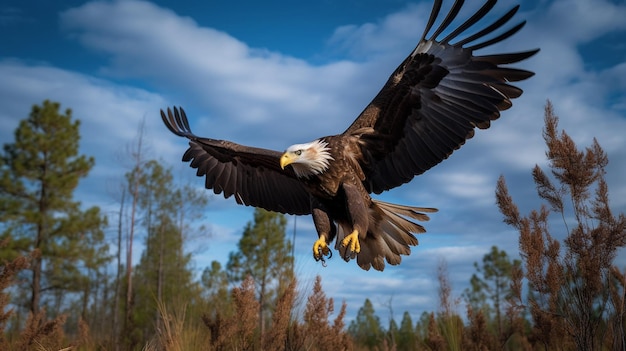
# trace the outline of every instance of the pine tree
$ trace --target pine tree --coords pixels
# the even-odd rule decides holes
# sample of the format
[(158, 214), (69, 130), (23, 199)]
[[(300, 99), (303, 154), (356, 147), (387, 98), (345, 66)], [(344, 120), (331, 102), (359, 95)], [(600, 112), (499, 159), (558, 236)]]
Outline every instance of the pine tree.
[(430, 313), (426, 311), (423, 311), (419, 319), (416, 323), (415, 329), (415, 333), (417, 341), (420, 346), (424, 344), (428, 336), (428, 328), (430, 317)]
[(398, 333), (397, 342), (397, 351), (408, 351), (416, 349), (417, 345), (415, 332), (413, 328), (413, 324), (412, 319), (409, 312), (405, 311), (403, 315)]
[[(474, 313), (482, 312), (489, 320), (493, 321), (494, 333), (503, 344), (508, 337), (505, 330), (504, 320), (505, 304), (506, 300), (510, 298), (511, 292), (510, 286), (512, 281), (512, 275), (514, 268), (521, 266), (521, 261), (517, 260), (511, 260), (505, 251), (497, 249), (497, 246), (492, 246), (490, 252), (484, 255), (480, 267), (476, 261), (474, 265), (481, 277), (476, 274), (473, 274), (470, 281), (470, 288), (466, 289), (464, 294)], [(488, 303), (489, 299), (493, 305), (491, 308)]]
[(218, 261), (212, 261), (210, 267), (206, 267), (203, 272), (201, 278), (201, 282), (206, 300), (206, 305), (204, 318), (209, 318), (213, 320), (220, 316), (229, 314), (230, 303), (230, 299), (228, 287), (228, 277), (226, 272)]
[(60, 104), (45, 100), (41, 106), (34, 105), (28, 118), (21, 121), (15, 132), (15, 142), (4, 146), (4, 152), (0, 158), (0, 220), (3, 224), (2, 236), (12, 238), (10, 246), (0, 251), (0, 257), (6, 259), (33, 251), (37, 252), (31, 263), (31, 274), (26, 285), (30, 291), (29, 310), (36, 316), (45, 302), (55, 302), (56, 310), (63, 304), (68, 292), (85, 293), (90, 282), (89, 271), (100, 269), (108, 259), (103, 230), (106, 220), (97, 206), (82, 210), (80, 202), (73, 200), (74, 192), (80, 179), (86, 176), (94, 165), (94, 158), (79, 155), (79, 120), (72, 120), (72, 110), (68, 109), (63, 113), (59, 112)]
[(375, 313), (374, 307), (369, 299), (366, 299), (363, 306), (359, 310), (355, 319), (349, 324), (348, 333), (350, 334), (357, 344), (364, 346), (371, 350), (382, 347), (384, 336), (384, 332), (381, 325), (379, 317)]
[(189, 228), (179, 226), (181, 217), (192, 215), (187, 213), (182, 214), (183, 203), (195, 202), (199, 210), (206, 204), (206, 198), (196, 198), (174, 184), (171, 170), (163, 167), (157, 161), (151, 160), (146, 163), (140, 175), (140, 187), (139, 208), (143, 216), (143, 223), (145, 230), (145, 249), (135, 270), (134, 280), (136, 284), (133, 309), (134, 324), (141, 339), (146, 340), (152, 332), (152, 328), (156, 325), (157, 329), (162, 325), (162, 312), (157, 309), (157, 304), (168, 307), (180, 307), (179, 304), (193, 305), (200, 297), (199, 285), (194, 280), (190, 265), (192, 255), (184, 252), (184, 234)]
[[(144, 155), (144, 145), (143, 141), (145, 120), (142, 120), (136, 139), (137, 144), (129, 147), (129, 155), (133, 162), (132, 170), (126, 173), (125, 176), (129, 195), (131, 199), (130, 210), (130, 220), (128, 234), (126, 237), (126, 258), (125, 277), (124, 281), (125, 285), (124, 314), (122, 331), (122, 335), (118, 338), (115, 346), (117, 351), (119, 349), (121, 338), (132, 344), (134, 337), (128, 334), (133, 330), (133, 298), (134, 294), (133, 273), (133, 245), (135, 241), (135, 232), (138, 215), (137, 213), (141, 187), (140, 181), (143, 176), (145, 162)], [(122, 230), (120, 221), (118, 237), (118, 249), (121, 249), (121, 236)], [(120, 220), (123, 215), (123, 206), (120, 207)], [(115, 325), (113, 329), (118, 329), (119, 325)], [(122, 272), (118, 271), (118, 277)], [(125, 196), (122, 196), (123, 203)], [(121, 256), (118, 262), (121, 263)], [(122, 267), (118, 264), (118, 269)], [(125, 195), (126, 188), (123, 193)]]
[(384, 346), (391, 349), (397, 349), (397, 340), (399, 332), (399, 328), (395, 319), (391, 318), (390, 317), (389, 324), (389, 325), (384, 342)]

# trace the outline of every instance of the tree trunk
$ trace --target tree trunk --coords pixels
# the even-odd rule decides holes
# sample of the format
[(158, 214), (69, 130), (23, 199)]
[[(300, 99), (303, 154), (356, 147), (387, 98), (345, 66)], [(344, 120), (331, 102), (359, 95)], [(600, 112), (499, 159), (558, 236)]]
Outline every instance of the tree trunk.
[[(163, 302), (162, 298), (162, 290), (164, 277), (163, 268), (164, 245), (163, 240), (164, 242), (163, 228), (159, 226), (158, 230), (159, 244), (159, 248), (157, 274), (157, 303), (161, 304)], [(156, 311), (156, 319), (157, 331), (162, 327), (162, 323), (161, 312), (158, 308)]]
[(261, 339), (264, 336), (265, 332), (265, 321), (264, 314), (265, 294), (265, 290), (266, 280), (267, 279), (263, 278), (260, 283), (259, 305), (259, 321), (260, 335)]
[[(46, 196), (46, 163), (45, 160), (41, 178), (41, 184), (38, 202), (39, 218), (37, 222), (37, 230), (34, 248), (35, 254), (33, 265), (32, 293), (31, 298), (31, 304), (30, 309), (34, 316), (38, 314), (40, 310), (41, 290), (42, 257), (41, 247), (45, 239), (45, 233), (46, 227), (44, 223), (47, 212), (47, 207), (45, 202)], [(46, 157), (44, 152), (44, 161)]]
[(497, 273), (495, 280), (495, 291), (494, 304), (495, 310), (498, 336), (502, 341), (503, 335), (502, 321), (501, 312), (501, 288), (500, 290), (501, 284), (500, 277)]
[(132, 321), (132, 296), (133, 292), (132, 277), (132, 255), (137, 205), (138, 205), (141, 168), (142, 160), (142, 152), (143, 130), (145, 120), (142, 120), (139, 133), (136, 152), (132, 154), (135, 164), (132, 172), (134, 173), (134, 181), (131, 185), (132, 194), (132, 201), (130, 225), (129, 235), (127, 243), (126, 277), (127, 284), (125, 312), (125, 326), (124, 330), (129, 331), (131, 330), (130, 326)]
[[(132, 256), (136, 210), (139, 194), (139, 181), (137, 175), (133, 187), (130, 226), (129, 236), (127, 242), (126, 274), (126, 280), (127, 284), (126, 295), (124, 330), (129, 331), (131, 330), (132, 320), (132, 296), (133, 292), (132, 279)], [(138, 172), (138, 163), (134, 171)]]
[(36, 256), (33, 261), (32, 278), (32, 289), (30, 309), (33, 315), (37, 315), (39, 313), (40, 307), (41, 280), (42, 260), (40, 256)]
[[(82, 304), (81, 319), (85, 322), (87, 322), (89, 300), (91, 293), (91, 285), (90, 281), (86, 281), (85, 284), (83, 294)], [(95, 302), (94, 300), (94, 305), (97, 310), (98, 303), (97, 298), (98, 296), (97, 291), (94, 294)], [(96, 279), (96, 281), (101, 281), (98, 279)], [(88, 274), (90, 273), (88, 270)]]
[(118, 223), (117, 256), (116, 254), (117, 264), (117, 269), (115, 281), (113, 316), (112, 321), (112, 330), (114, 338), (115, 351), (120, 351), (119, 324), (119, 306), (121, 294), (121, 286), (120, 282), (122, 271), (121, 253), (122, 239), (122, 222), (124, 211), (125, 192), (126, 193), (125, 187), (122, 187), (122, 193)]

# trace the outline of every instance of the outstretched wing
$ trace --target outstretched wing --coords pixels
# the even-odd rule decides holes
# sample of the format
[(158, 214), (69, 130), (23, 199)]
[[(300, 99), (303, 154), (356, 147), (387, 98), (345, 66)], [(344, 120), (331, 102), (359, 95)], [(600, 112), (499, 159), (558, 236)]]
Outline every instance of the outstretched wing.
[(449, 13), (430, 37), (425, 39), (438, 16), (442, 1), (436, 0), (430, 18), (419, 43), (415, 49), (394, 72), (380, 92), (344, 133), (361, 135), (364, 158), (362, 164), (366, 177), (365, 186), (370, 192), (379, 193), (403, 184), (441, 162), (473, 136), (474, 128), (487, 129), (491, 121), (497, 119), (502, 111), (512, 106), (511, 99), (520, 97), (522, 90), (508, 83), (530, 78), (534, 73), (523, 70), (506, 67), (502, 65), (519, 62), (535, 54), (538, 50), (514, 53), (473, 56), (474, 51), (505, 40), (522, 28), (525, 22), (516, 25), (491, 39), (484, 38), (508, 22), (518, 9), (518, 5), (490, 25), (459, 41), (450, 43), (485, 16), (493, 7), (497, 0), (489, 0), (470, 18), (442, 39), (437, 39), (455, 18), (463, 4), (463, 0), (456, 0)]
[(309, 194), (302, 185), (295, 177), (292, 170), (282, 170), (279, 165), (281, 153), (271, 150), (249, 147), (226, 141), (198, 137), (191, 132), (187, 118), (183, 109), (174, 107), (173, 112), (168, 107), (167, 114), (161, 109), (162, 119), (171, 132), (179, 136), (188, 138), (190, 146), (184, 154), (182, 160), (186, 162), (191, 161), (190, 166), (197, 169), (197, 176), (206, 176), (205, 185), (207, 189), (213, 189), (215, 194), (223, 193), (226, 199), (234, 195), (237, 203), (263, 208), (270, 211), (301, 215), (310, 213), (310, 203)]

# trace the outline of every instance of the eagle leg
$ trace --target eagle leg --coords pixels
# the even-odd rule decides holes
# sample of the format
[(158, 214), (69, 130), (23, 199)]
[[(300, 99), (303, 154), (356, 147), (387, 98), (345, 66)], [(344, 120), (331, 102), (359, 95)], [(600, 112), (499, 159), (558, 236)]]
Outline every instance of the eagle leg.
[(359, 231), (355, 229), (352, 233), (348, 235), (342, 240), (342, 244), (344, 247), (348, 247), (351, 251), (355, 253), (359, 253), (360, 252)]
[(313, 245), (313, 256), (316, 261), (322, 261), (322, 265), (325, 266), (325, 261), (324, 257), (326, 256), (330, 259), (332, 256), (332, 252), (328, 246), (328, 243), (334, 239), (336, 235), (336, 227), (329, 216), (325, 206), (313, 197), (311, 200), (313, 221), (318, 234), (319, 238)]
[(332, 256), (332, 252), (328, 246), (326, 240), (326, 236), (327, 235), (324, 234), (320, 235), (318, 240), (313, 244), (313, 256), (316, 261), (320, 261), (321, 260), (323, 264), (325, 263), (324, 256), (328, 256), (329, 260)]
[(368, 211), (364, 201), (370, 200), (369, 195), (365, 192), (363, 188), (347, 183), (343, 183), (343, 188), (346, 198), (346, 203), (349, 217), (351, 221), (353, 231), (342, 239), (341, 243), (343, 247), (347, 248), (344, 259), (348, 260), (349, 256), (353, 254), (358, 254), (361, 250), (359, 238), (359, 233), (362, 233), (364, 240), (369, 224)]

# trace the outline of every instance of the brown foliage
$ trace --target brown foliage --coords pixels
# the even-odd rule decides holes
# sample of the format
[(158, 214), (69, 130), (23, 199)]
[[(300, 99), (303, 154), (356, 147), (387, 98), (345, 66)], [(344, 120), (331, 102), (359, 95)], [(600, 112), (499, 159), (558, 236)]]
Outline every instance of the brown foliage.
[(446, 261), (441, 260), (438, 265), (437, 270), (437, 276), (439, 284), (438, 292), (439, 296), (440, 305), (441, 313), (445, 316), (450, 316), (453, 314), (453, 310), (451, 298), (451, 294), (452, 288), (449, 280)]
[(287, 335), (291, 314), (296, 293), (296, 281), (294, 278), (277, 302), (272, 319), (272, 325), (263, 337), (264, 350), (284, 350), (286, 345)]
[(465, 345), (464, 349), (472, 351), (486, 351), (492, 349), (493, 339), (487, 328), (487, 322), (482, 310), (478, 310), (478, 312), (474, 312), (468, 304), (467, 311), (467, 316), (469, 321), (469, 325), (467, 329), (467, 336), (465, 339)]
[[(496, 200), (506, 223), (518, 229), (520, 234), (520, 252), (525, 264), (525, 275), (530, 285), (529, 308), (534, 324), (533, 336), (535, 340), (543, 344), (545, 348), (556, 349), (568, 348), (567, 343), (573, 343), (577, 349), (598, 349), (607, 331), (601, 329), (607, 321), (621, 318), (619, 323), (623, 332), (623, 313), (618, 317), (615, 313), (619, 308), (610, 309), (610, 300), (616, 307), (615, 298), (624, 295), (624, 286), (616, 286), (618, 293), (611, 295), (611, 279), (612, 263), (619, 248), (626, 245), (626, 217), (622, 214), (616, 217), (612, 213), (609, 206), (608, 188), (604, 178), (608, 158), (595, 138), (592, 145), (584, 150), (578, 150), (573, 140), (563, 131), (558, 133), (558, 118), (554, 113), (552, 106), (548, 101), (545, 110), (545, 122), (544, 139), (548, 148), (547, 155), (552, 176), (559, 182), (557, 186), (538, 165), (532, 171), (538, 194), (547, 204), (525, 216), (520, 215), (518, 208), (509, 194), (503, 176), (497, 181)], [(556, 212), (563, 219), (565, 231), (564, 248), (551, 234), (549, 223), (550, 212)], [(520, 278), (515, 289), (520, 290)], [(616, 326), (611, 331), (616, 333)]]
[(234, 288), (232, 294), (235, 313), (229, 316), (218, 315), (211, 317), (205, 313), (202, 318), (205, 325), (209, 328), (211, 335), (211, 349), (218, 350), (235, 350), (258, 349), (262, 345), (263, 350), (347, 350), (351, 349), (351, 342), (344, 330), (345, 325), (343, 320), (346, 312), (346, 303), (342, 305), (340, 312), (331, 324), (328, 318), (334, 309), (333, 299), (327, 299), (322, 289), (320, 276), (318, 276), (311, 294), (308, 298), (305, 308), (304, 322), (300, 323), (292, 318), (294, 303), (296, 296), (296, 280), (292, 281), (278, 300), (272, 318), (272, 326), (266, 331), (265, 335), (260, 335), (260, 344), (256, 343), (259, 335), (258, 326), (258, 302), (255, 298), (254, 291), (254, 283), (251, 278), (246, 279), (239, 288)]
[[(29, 259), (23, 256), (18, 256), (17, 258), (0, 266), (0, 332), (0, 349), (4, 350), (8, 349), (8, 342), (5, 337), (4, 331), (8, 321), (13, 313), (13, 309), (7, 309), (10, 299), (9, 294), (3, 291), (13, 284), (14, 278), (18, 272), (28, 267)], [(0, 242), (0, 247), (4, 247), (8, 245), (8, 238)]]
[(249, 276), (244, 280), (239, 288), (233, 289), (232, 295), (235, 306), (235, 314), (230, 321), (231, 325), (229, 328), (235, 330), (235, 337), (237, 349), (246, 350), (251, 348), (254, 344), (254, 335), (255, 329), (258, 324), (258, 315), (259, 303), (255, 297), (255, 287), (253, 279)]
[(62, 328), (67, 316), (62, 315), (52, 320), (47, 320), (45, 309), (41, 309), (37, 314), (30, 313), (26, 322), (25, 328), (21, 333), (15, 345), (14, 350), (31, 350), (48, 349), (57, 350), (61, 349), (63, 345), (64, 335)]
[(431, 312), (429, 319), (428, 326), (428, 330), (427, 337), (425, 343), (430, 350), (437, 351), (442, 350), (447, 350), (447, 346), (445, 340), (439, 331), (438, 324), (435, 318), (435, 314)]
[(205, 324), (209, 329), (211, 334), (211, 346), (216, 350), (244, 350), (253, 349), (255, 342), (254, 335), (258, 321), (258, 314), (259, 302), (255, 299), (254, 282), (252, 277), (248, 276), (241, 284), (241, 286), (232, 290), (232, 297), (235, 309), (234, 315), (228, 316), (223, 316), (220, 312), (214, 317), (210, 317), (206, 314), (202, 317)]
[(317, 275), (314, 285), (313, 290), (307, 301), (304, 316), (304, 322), (303, 335), (305, 338), (304, 346), (310, 350), (337, 350), (337, 351), (349, 349), (349, 344), (347, 336), (343, 330), (345, 325), (343, 320), (346, 310), (346, 306), (345, 301), (342, 305), (340, 312), (331, 326), (329, 322), (329, 316), (334, 312), (334, 302), (332, 298), (327, 298), (322, 289), (321, 281), (321, 277)]
[(341, 308), (339, 313), (333, 322), (331, 330), (331, 334), (334, 336), (332, 342), (339, 346), (336, 348), (339, 350), (348, 350), (352, 349), (352, 344), (351, 340), (346, 333), (344, 329), (345, 325), (344, 319), (346, 314), (347, 308), (347, 303), (343, 300)]
[(323, 345), (330, 344), (325, 340), (328, 335), (327, 329), (330, 329), (328, 325), (328, 318), (334, 309), (334, 304), (332, 299), (327, 299), (321, 285), (321, 277), (317, 276), (314, 284), (312, 293), (308, 298), (306, 308), (304, 314), (304, 320), (305, 334), (311, 337), (311, 343), (318, 343)]
[[(4, 332), (7, 322), (13, 313), (13, 310), (5, 310), (10, 300), (8, 294), (3, 291), (12, 285), (15, 277), (20, 271), (29, 267), (31, 260), (38, 254), (35, 252), (29, 257), (19, 256), (9, 262), (4, 262), (0, 269), (0, 349), (5, 350), (20, 350), (53, 349), (57, 350), (62, 347), (64, 336), (62, 327), (65, 322), (66, 317), (62, 315), (52, 320), (47, 320), (45, 310), (41, 310), (36, 314), (30, 313), (25, 324), (24, 328), (17, 337), (16, 341), (10, 344), (6, 339)], [(8, 238), (0, 242), (0, 247), (8, 246)]]
[(84, 349), (95, 349), (96, 347), (95, 343), (91, 335), (89, 326), (86, 321), (81, 318), (78, 322), (78, 335), (76, 343), (76, 346), (80, 347)]
[(510, 344), (514, 344), (513, 349), (530, 350), (532, 349), (527, 337), (526, 328), (527, 321), (523, 313), (525, 308), (522, 298), (522, 280), (524, 276), (524, 273), (520, 265), (515, 265), (512, 267), (511, 282), (511, 295), (507, 298), (508, 306), (506, 312), (506, 318), (508, 319), (507, 328), (505, 331), (503, 347)]

